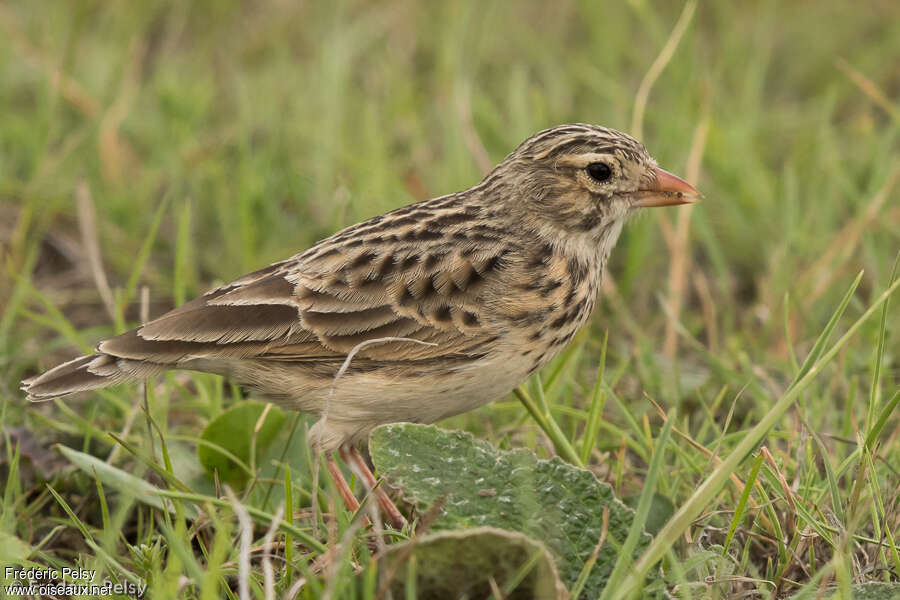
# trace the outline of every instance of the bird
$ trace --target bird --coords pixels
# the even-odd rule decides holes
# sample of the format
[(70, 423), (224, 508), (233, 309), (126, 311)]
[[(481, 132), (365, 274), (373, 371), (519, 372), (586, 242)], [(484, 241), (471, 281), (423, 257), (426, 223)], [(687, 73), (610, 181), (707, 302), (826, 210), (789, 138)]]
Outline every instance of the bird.
[(326, 454), (328, 468), (348, 509), (359, 506), (332, 457), (336, 451), (372, 490), (391, 524), (402, 525), (402, 516), (377, 483), (357, 448), (377, 425), (399, 422), (430, 423), (471, 410), (504, 396), (550, 361), (588, 321), (598, 296), (605, 266), (626, 221), (641, 209), (693, 203), (702, 196), (694, 186), (660, 167), (640, 142), (619, 130), (579, 122), (545, 129), (523, 141), (476, 185), (466, 190), (413, 203), (340, 230), (304, 251), (218, 287), (130, 331), (100, 342), (93, 354), (82, 356), (21, 382), (29, 400), (40, 401), (155, 376), (172, 368), (220, 374), (284, 407), (318, 415), (307, 436), (315, 449)]

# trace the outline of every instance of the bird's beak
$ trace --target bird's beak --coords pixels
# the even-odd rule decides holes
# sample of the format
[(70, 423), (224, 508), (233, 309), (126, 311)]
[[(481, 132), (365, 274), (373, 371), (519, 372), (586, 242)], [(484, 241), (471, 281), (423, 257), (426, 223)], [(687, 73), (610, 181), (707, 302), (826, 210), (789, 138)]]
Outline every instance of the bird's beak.
[(638, 207), (655, 207), (697, 203), (702, 195), (696, 188), (677, 176), (658, 167), (653, 167), (652, 171), (655, 176), (653, 182), (641, 189), (635, 194), (636, 198), (634, 205)]

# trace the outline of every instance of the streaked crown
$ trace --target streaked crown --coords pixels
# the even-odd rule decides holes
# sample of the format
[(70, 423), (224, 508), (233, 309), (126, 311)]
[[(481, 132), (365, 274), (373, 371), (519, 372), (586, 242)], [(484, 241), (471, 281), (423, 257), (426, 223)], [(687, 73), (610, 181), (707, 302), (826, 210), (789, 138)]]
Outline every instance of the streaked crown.
[(639, 163), (648, 162), (652, 160), (648, 152), (640, 142), (625, 133), (612, 129), (590, 124), (577, 123), (558, 126), (541, 131), (522, 142), (510, 156), (542, 160), (550, 160), (561, 155), (584, 153), (615, 154), (627, 160)]

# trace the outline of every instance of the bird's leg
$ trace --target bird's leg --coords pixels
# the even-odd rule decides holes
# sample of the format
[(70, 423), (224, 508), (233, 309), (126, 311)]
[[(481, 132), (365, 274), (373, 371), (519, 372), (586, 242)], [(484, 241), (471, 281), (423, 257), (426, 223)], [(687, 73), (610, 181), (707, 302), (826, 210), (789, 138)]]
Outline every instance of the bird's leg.
[(339, 494), (348, 510), (353, 513), (359, 510), (360, 505), (350, 488), (334, 458), (329, 454), (326, 459), (326, 464), (330, 475), (335, 484)]
[(389, 524), (395, 529), (400, 530), (406, 524), (406, 520), (382, 487), (376, 486), (377, 482), (375, 477), (355, 446), (351, 445), (345, 445), (340, 448), (341, 457), (361, 479), (369, 492), (374, 494), (380, 509), (385, 516)]

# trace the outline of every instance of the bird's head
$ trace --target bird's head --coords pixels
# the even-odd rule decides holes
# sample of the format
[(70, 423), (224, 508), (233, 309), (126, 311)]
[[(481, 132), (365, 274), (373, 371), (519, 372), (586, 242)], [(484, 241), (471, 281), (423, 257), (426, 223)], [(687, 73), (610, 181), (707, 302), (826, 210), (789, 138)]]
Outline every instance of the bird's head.
[(517, 193), (509, 195), (510, 209), (522, 211), (529, 221), (549, 224), (572, 233), (600, 234), (611, 227), (620, 228), (622, 222), (639, 208), (695, 203), (700, 194), (695, 188), (680, 178), (660, 168), (641, 143), (630, 136), (615, 130), (589, 124), (571, 124), (544, 130), (527, 139), (502, 162), (486, 180), (502, 179), (515, 188)]

